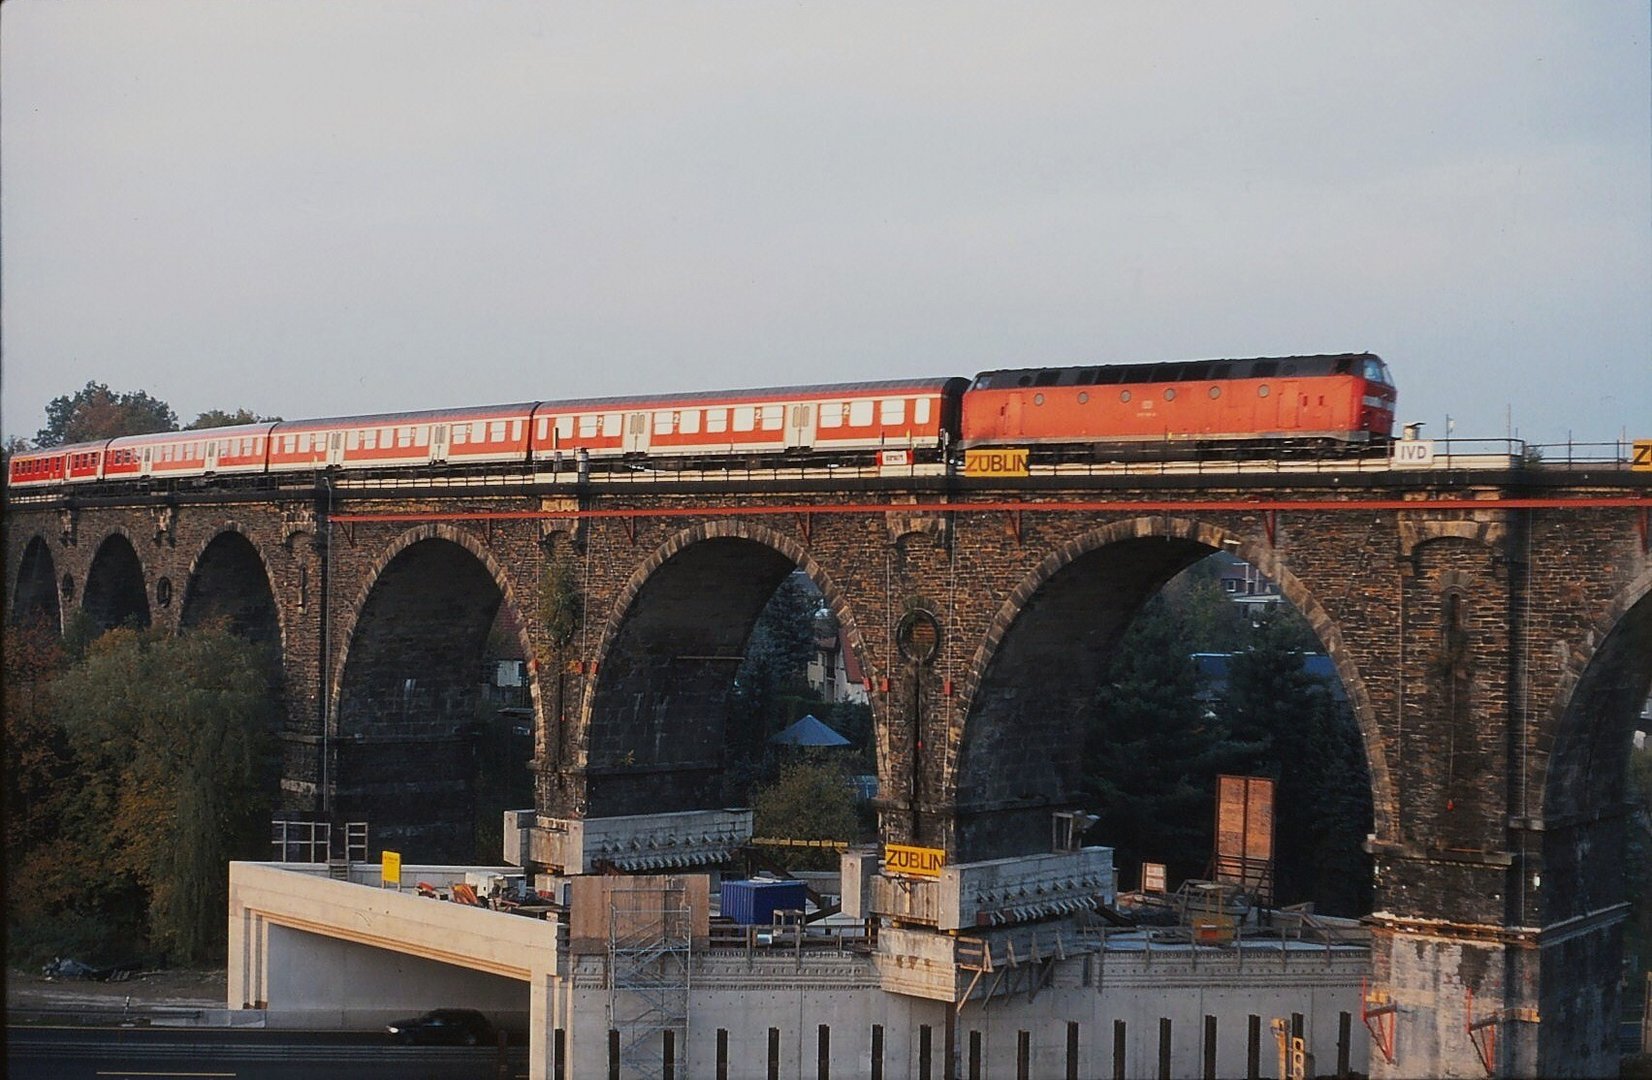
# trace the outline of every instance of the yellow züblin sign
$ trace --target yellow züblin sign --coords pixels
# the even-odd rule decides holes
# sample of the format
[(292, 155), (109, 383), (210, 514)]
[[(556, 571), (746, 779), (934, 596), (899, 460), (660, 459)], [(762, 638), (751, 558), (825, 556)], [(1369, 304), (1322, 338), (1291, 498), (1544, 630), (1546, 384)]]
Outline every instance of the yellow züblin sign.
[(894, 844), (886, 844), (884, 850), (884, 873), (929, 878), (939, 878), (945, 863), (945, 850)]
[(1631, 471), (1652, 471), (1652, 440), (1638, 440), (1633, 443), (1631, 462)]
[(381, 881), (385, 884), (395, 884), (399, 889), (401, 873), (401, 856), (399, 852), (384, 850), (381, 856)]
[(965, 461), (964, 476), (969, 477), (1029, 476), (1028, 464), (1029, 452), (1028, 448), (1000, 448), (988, 450), (965, 450)]

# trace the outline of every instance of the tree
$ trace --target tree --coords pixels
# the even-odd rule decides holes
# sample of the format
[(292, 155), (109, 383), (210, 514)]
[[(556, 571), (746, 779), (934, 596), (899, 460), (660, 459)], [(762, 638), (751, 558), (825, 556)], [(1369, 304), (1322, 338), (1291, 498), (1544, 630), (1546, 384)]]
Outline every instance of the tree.
[(181, 960), (196, 961), (219, 958), (224, 944), (228, 860), (260, 852), (267, 820), (274, 704), (267, 693), (268, 652), (213, 625), (176, 637), (157, 631), (114, 630), (93, 643), (83, 663), (60, 676), (52, 686), (57, 717), (80, 764), (81, 785), (71, 808), (97, 863), (107, 873), (124, 876), (144, 891), (151, 942)]
[(190, 423), (186, 426), (185, 430), (198, 430), (247, 424), (276, 422), (282, 418), (275, 416), (260, 416), (242, 407), (231, 413), (217, 408), (201, 413)]
[(53, 399), (46, 407), (47, 425), (36, 434), (36, 445), (41, 448), (123, 436), (177, 430), (177, 416), (169, 405), (143, 391), (113, 392), (104, 384), (90, 380), (84, 388), (74, 394)]
[(1305, 671), (1299, 628), (1283, 611), (1273, 611), (1258, 624), (1250, 649), (1233, 655), (1229, 665), (1227, 690), (1219, 706), (1222, 719), (1240, 748), (1234, 765), (1240, 772), (1275, 778), (1276, 898), (1284, 903), (1312, 900), (1323, 909), (1346, 914), (1360, 913), (1369, 898), (1370, 868), (1360, 846), (1371, 825), (1370, 785), (1356, 728), (1336, 704), (1328, 684)]
[(1116, 846), (1120, 865), (1146, 860), (1166, 862), (1174, 879), (1203, 876), (1211, 848), (1214, 778), (1230, 750), (1222, 733), (1197, 700), (1197, 676), (1187, 650), (1185, 628), (1162, 606), (1149, 605), (1131, 624), (1119, 646), (1109, 658), (1087, 732), (1084, 750), (1085, 787), (1101, 819), (1094, 833)]
[[(756, 791), (754, 830), (759, 837), (799, 840), (834, 840), (852, 844), (858, 840), (861, 830), (852, 789), (840, 757), (825, 751), (808, 752), (782, 766), (774, 782)], [(780, 849), (788, 864), (798, 868), (829, 868), (838, 864), (837, 851), (830, 849)]]

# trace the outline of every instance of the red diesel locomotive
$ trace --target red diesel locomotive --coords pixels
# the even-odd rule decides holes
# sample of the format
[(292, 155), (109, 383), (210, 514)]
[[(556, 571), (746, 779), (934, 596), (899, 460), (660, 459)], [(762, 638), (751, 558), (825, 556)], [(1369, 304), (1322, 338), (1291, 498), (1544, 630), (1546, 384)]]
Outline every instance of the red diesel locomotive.
[(19, 453), (9, 462), (8, 483), (12, 489), (46, 489), (99, 482), (465, 467), (511, 465), (550, 467), (582, 461), (597, 470), (656, 460), (663, 466), (746, 464), (791, 456), (838, 462), (956, 463), (958, 452), (990, 447), (1029, 447), (1034, 461), (1091, 460), (1151, 450), (1172, 456), (1208, 449), (1270, 453), (1307, 448), (1357, 451), (1390, 438), (1394, 418), (1395, 388), (1380, 357), (1362, 354), (1001, 370), (982, 373), (973, 380), (946, 378), (547, 402), (246, 425), (125, 437)]

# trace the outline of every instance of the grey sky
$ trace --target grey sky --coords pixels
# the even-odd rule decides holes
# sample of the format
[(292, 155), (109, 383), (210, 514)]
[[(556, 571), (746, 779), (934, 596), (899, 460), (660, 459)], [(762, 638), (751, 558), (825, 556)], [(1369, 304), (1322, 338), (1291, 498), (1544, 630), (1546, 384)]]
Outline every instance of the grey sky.
[(244, 407), (289, 418), (597, 394), (976, 372), (991, 367), (1372, 349), (1388, 358), (1399, 384), (1402, 416), (1468, 436), (1503, 436), (1506, 416), (1532, 441), (1652, 436), (1652, 55), (1645, 2), (1281, 4), (722, 4), (13, 2), (0, 9), (0, 144), (5, 434), (34, 435), (48, 400), (95, 379), (164, 397), (186, 421), (204, 409)]

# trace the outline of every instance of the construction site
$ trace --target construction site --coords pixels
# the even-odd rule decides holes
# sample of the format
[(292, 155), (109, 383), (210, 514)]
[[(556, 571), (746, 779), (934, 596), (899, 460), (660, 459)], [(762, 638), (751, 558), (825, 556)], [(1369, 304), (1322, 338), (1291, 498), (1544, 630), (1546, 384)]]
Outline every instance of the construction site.
[(1368, 933), (1356, 922), (1269, 904), (1267, 859), (1254, 858), (1255, 836), (1212, 863), (1212, 876), (1165, 892), (1149, 866), (1144, 890), (1120, 892), (1110, 847), (1081, 845), (1084, 821), (1056, 814), (1049, 853), (954, 864), (940, 850), (893, 845), (843, 851), (838, 873), (748, 875), (751, 811), (725, 810), (574, 820), (551, 820), (527, 811), (507, 813), (503, 865), (492, 867), (401, 865), (395, 857), (231, 864), (228, 1008), (254, 1012), (269, 1027), (369, 1029), (412, 1010), (453, 1006), (480, 1009), (502, 1029), (526, 1035), (533, 1080), (575, 1077), (915, 1077), (1292, 1077), (1365, 1075), (1375, 1054), (1393, 1066), (1393, 1010), (1365, 990), (1371, 967)]

